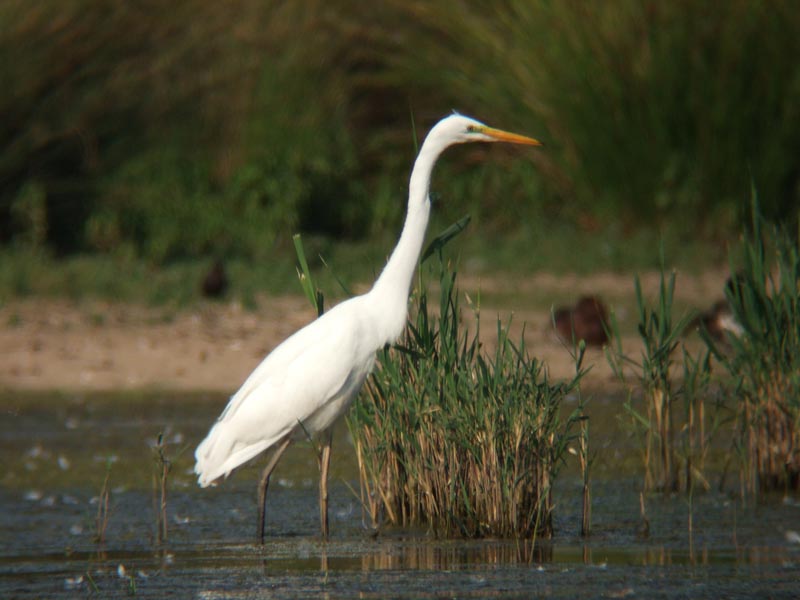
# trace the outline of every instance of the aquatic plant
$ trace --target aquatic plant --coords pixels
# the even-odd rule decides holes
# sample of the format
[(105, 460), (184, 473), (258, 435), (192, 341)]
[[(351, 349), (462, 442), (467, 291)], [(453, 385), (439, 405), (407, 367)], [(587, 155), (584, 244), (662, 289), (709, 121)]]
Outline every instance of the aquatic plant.
[(741, 333), (727, 335), (727, 347), (723, 347), (706, 332), (704, 339), (731, 377), (730, 386), (737, 400), (738, 444), (743, 461), (744, 488), (750, 492), (762, 490), (800, 489), (800, 240), (777, 226), (768, 227), (760, 213), (757, 196), (754, 190), (752, 196), (750, 230), (740, 243), (741, 265), (737, 269), (732, 259), (732, 271), (736, 274), (726, 288), (726, 296), (734, 317), (741, 327)]
[(425, 525), (438, 535), (526, 537), (551, 536), (553, 511), (552, 486), (582, 413), (581, 403), (565, 417), (561, 416), (563, 400), (577, 391), (583, 372), (579, 364), (575, 376), (567, 382), (551, 383), (541, 363), (529, 355), (523, 339), (517, 345), (509, 339), (509, 326), (497, 322), (497, 343), (493, 355), (485, 353), (480, 340), (480, 310), (474, 305), (476, 327), (472, 333), (462, 326), (455, 270), (445, 265), (440, 254), (438, 315), (429, 305), (429, 294), (423, 287), (414, 295), (412, 316), (401, 343), (380, 353), (377, 367), (349, 415), (348, 423), (357, 452), (362, 502), (373, 526), (377, 527), (382, 520), (399, 526)]
[[(708, 391), (710, 369), (708, 357), (693, 357), (684, 347), (683, 352), (683, 377), (678, 377), (676, 370), (682, 333), (693, 317), (689, 312), (674, 322), (672, 313), (676, 276), (674, 272), (667, 276), (662, 265), (657, 302), (654, 307), (645, 302), (638, 274), (634, 279), (638, 316), (638, 332), (644, 346), (639, 361), (624, 353), (616, 319), (612, 314), (612, 325), (616, 346), (606, 348), (606, 357), (617, 377), (629, 387), (629, 397), (625, 407), (635, 431), (643, 436), (644, 490), (677, 491), (681, 488), (680, 470), (683, 462), (685, 476), (683, 488), (688, 490), (697, 471), (696, 452), (704, 457), (708, 442), (706, 435), (703, 397)], [(684, 399), (684, 421), (677, 428), (674, 421), (678, 399)], [(684, 452), (681, 457), (675, 442), (676, 431), (685, 432)], [(641, 392), (644, 408), (637, 407), (635, 391)], [(628, 376), (632, 370), (636, 385), (628, 385)]]

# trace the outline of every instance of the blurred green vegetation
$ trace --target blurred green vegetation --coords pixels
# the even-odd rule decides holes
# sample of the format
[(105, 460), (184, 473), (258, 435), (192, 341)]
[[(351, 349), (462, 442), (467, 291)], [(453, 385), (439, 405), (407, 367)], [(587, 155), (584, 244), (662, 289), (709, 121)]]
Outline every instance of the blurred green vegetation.
[[(447, 223), (469, 211), (486, 240), (501, 234), (541, 248), (537, 236), (548, 231), (568, 231), (570, 241), (609, 239), (612, 246), (663, 230), (671, 237), (719, 242), (733, 237), (745, 215), (751, 179), (759, 189), (766, 216), (778, 220), (796, 217), (800, 201), (800, 13), (792, 0), (736, 0), (710, 5), (699, 0), (576, 2), (435, 2), (389, 0), (379, 3), (255, 0), (112, 3), (89, 0), (7, 0), (0, 5), (0, 113), (0, 248), (7, 257), (24, 255), (55, 260), (96, 253), (115, 264), (165, 267), (212, 256), (262, 266), (277, 252), (292, 256), (291, 235), (299, 231), (329, 239), (392, 241), (404, 215), (406, 181), (415, 145), (432, 123), (453, 108), (503, 128), (536, 136), (546, 143), (541, 152), (476, 146), (453, 149), (435, 174), (436, 218)], [(514, 256), (520, 266), (538, 266), (535, 252)]]

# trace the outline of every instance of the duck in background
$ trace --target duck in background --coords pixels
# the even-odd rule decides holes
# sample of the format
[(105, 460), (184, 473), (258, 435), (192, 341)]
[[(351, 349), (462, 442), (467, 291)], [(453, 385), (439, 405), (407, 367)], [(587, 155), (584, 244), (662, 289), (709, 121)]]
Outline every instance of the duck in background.
[(575, 340), (584, 340), (587, 346), (601, 347), (609, 341), (608, 311), (601, 299), (596, 296), (589, 295), (580, 297), (575, 305), (571, 307), (560, 307), (553, 311), (552, 322), (555, 330), (561, 339), (568, 343), (572, 343), (573, 335)]
[(737, 337), (741, 336), (743, 332), (742, 325), (736, 320), (727, 297), (736, 297), (739, 287), (744, 283), (744, 276), (740, 271), (728, 278), (725, 285), (726, 298), (718, 300), (707, 310), (703, 312), (693, 321), (691, 330), (705, 329), (715, 341), (726, 342), (729, 335)]
[(740, 336), (743, 331), (742, 327), (735, 318), (732, 312), (728, 301), (724, 299), (714, 303), (711, 308), (701, 314), (695, 321), (695, 327), (703, 327), (716, 341), (726, 341), (726, 335)]
[(221, 260), (217, 259), (204, 276), (201, 285), (201, 291), (203, 296), (209, 298), (219, 298), (223, 296), (227, 290), (229, 282), (225, 268)]

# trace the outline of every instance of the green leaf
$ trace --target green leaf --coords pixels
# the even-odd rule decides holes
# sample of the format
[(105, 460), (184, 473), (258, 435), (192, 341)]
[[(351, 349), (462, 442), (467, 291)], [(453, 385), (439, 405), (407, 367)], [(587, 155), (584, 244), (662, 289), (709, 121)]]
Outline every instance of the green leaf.
[(431, 241), (424, 251), (421, 258), (421, 263), (423, 263), (433, 254), (439, 251), (453, 238), (462, 232), (469, 223), (471, 219), (471, 215), (466, 215), (458, 220), (443, 231)]
[[(306, 258), (300, 234), (293, 234), (293, 241), (297, 257), (300, 264), (300, 269), (298, 269), (298, 277), (304, 293), (316, 311), (318, 315), (321, 314), (321, 305), (318, 301), (318, 295), (311, 276), (309, 267)], [(321, 291), (319, 296), (321, 299)]]

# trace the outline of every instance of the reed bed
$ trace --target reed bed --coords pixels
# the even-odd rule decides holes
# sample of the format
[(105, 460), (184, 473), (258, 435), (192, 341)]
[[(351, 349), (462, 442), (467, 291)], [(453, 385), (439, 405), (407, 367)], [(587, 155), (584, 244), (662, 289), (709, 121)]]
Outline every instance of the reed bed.
[(357, 451), (363, 507), (374, 528), (384, 521), (398, 526), (424, 526), (441, 536), (549, 537), (553, 531), (552, 485), (570, 441), (577, 439), (582, 407), (579, 400), (570, 413), (562, 417), (563, 403), (572, 393), (579, 399), (580, 366), (570, 381), (551, 383), (541, 363), (529, 356), (523, 340), (517, 345), (509, 339), (508, 326), (497, 322), (497, 345), (492, 355), (485, 353), (480, 341), (480, 313), (474, 306), (477, 326), (472, 333), (462, 327), (455, 271), (442, 266), (439, 275), (440, 292), (438, 313), (429, 306), (429, 295), (424, 289), (414, 296), (413, 318), (400, 345), (383, 351), (379, 364), (347, 419)]
[[(700, 326), (707, 348), (693, 355), (683, 343), (683, 335), (693, 315), (687, 314), (676, 320), (672, 317), (675, 275), (662, 273), (658, 298), (652, 307), (643, 296), (637, 276), (635, 284), (639, 317), (638, 330), (644, 346), (639, 360), (623, 352), (618, 334), (616, 348), (607, 349), (607, 357), (619, 379), (629, 387), (629, 399), (625, 406), (635, 432), (640, 435), (644, 470), (643, 491), (684, 491), (691, 493), (696, 482), (709, 489), (704, 463), (712, 439), (725, 423), (726, 414), (735, 414), (736, 425), (733, 457), (739, 460), (742, 495), (759, 491), (800, 490), (800, 232), (793, 234), (778, 226), (766, 226), (754, 190), (749, 225), (738, 250), (731, 253), (731, 276), (724, 292), (734, 321), (721, 341)], [(612, 330), (619, 331), (612, 314)], [(724, 472), (719, 487), (724, 486)]]
[(730, 375), (733, 392), (737, 399), (738, 445), (743, 461), (743, 486), (747, 492), (800, 489), (800, 241), (800, 237), (774, 226), (768, 230), (759, 212), (758, 199), (753, 195), (750, 232), (741, 242), (741, 265), (727, 287), (726, 295), (735, 319), (741, 328), (741, 333), (729, 335), (724, 347), (705, 335), (709, 345)]

